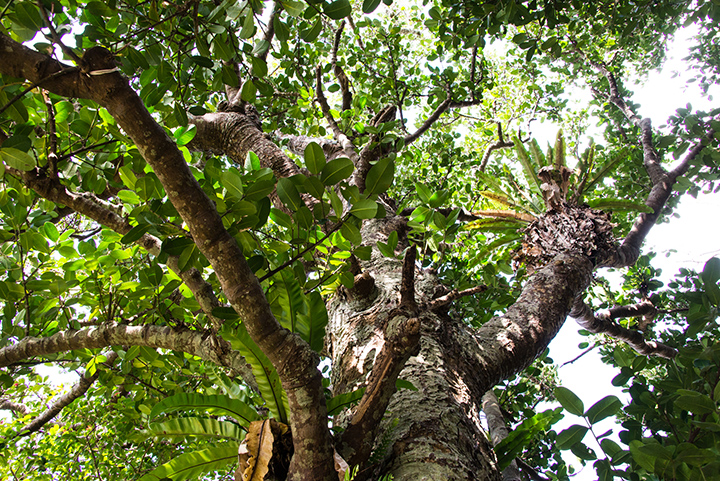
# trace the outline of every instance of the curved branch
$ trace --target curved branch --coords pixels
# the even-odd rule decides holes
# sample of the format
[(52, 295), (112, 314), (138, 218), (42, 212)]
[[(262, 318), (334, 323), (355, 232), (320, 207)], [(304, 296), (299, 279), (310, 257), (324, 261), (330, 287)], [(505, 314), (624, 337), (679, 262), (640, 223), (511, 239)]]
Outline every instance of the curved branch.
[[(497, 398), (492, 388), (486, 392), (482, 398), (482, 408), (487, 420), (489, 432), (493, 446), (496, 446), (509, 435), (510, 431), (508, 429)], [(502, 477), (503, 481), (520, 481), (522, 478), (516, 460), (513, 460), (507, 468), (502, 473)]]
[(483, 155), (480, 166), (480, 171), (484, 172), (491, 155), (495, 151), (500, 149), (513, 147), (515, 145), (513, 141), (506, 141), (503, 134), (501, 122), (496, 122), (498, 130), (498, 140), (494, 143), (489, 145)]
[[(87, 370), (77, 383), (67, 392), (54, 401), (48, 408), (21, 429), (18, 436), (26, 436), (38, 431), (45, 425), (58, 415), (62, 410), (76, 399), (84, 395), (90, 387), (99, 377), (100, 371), (96, 369), (92, 375)], [(106, 354), (106, 365), (112, 365), (118, 357), (117, 353), (113, 351)]]
[(331, 110), (322, 88), (322, 70), (319, 65), (316, 69), (316, 98), (320, 106), (324, 116), (330, 128), (333, 132), (334, 138), (341, 144), (345, 155), (357, 165), (360, 158), (357, 152), (357, 148), (347, 136), (340, 128), (332, 115)]
[(646, 355), (653, 355), (669, 359), (674, 358), (677, 354), (677, 350), (664, 344), (653, 341), (646, 341), (642, 333), (638, 331), (628, 329), (618, 325), (612, 320), (623, 317), (635, 316), (634, 312), (650, 312), (655, 309), (652, 305), (627, 306), (596, 314), (583, 300), (579, 295), (575, 300), (570, 314), (584, 329), (597, 334), (606, 334), (614, 338), (625, 342), (637, 352)]
[(241, 368), (246, 362), (239, 352), (218, 349), (219, 338), (207, 332), (153, 325), (133, 326), (123, 324), (111, 323), (79, 330), (61, 331), (51, 336), (42, 338), (26, 337), (17, 343), (0, 349), (0, 367), (6, 367), (27, 359), (80, 349), (97, 349), (113, 346), (143, 346), (185, 352), (217, 365), (235, 369)]
[(470, 372), (476, 373), (480, 392), (474, 393), (479, 397), (499, 382), (524, 369), (544, 351), (563, 325), (571, 309), (574, 299), (587, 288), (592, 278), (593, 264), (587, 257), (582, 255), (561, 254), (533, 274), (526, 283), (518, 299), (503, 316), (493, 318), (472, 334), (462, 327), (452, 334), (451, 343), (457, 347), (457, 360)]
[(12, 400), (5, 398), (0, 398), (0, 410), (9, 410), (14, 412), (21, 416), (28, 414), (29, 409), (26, 405), (19, 403), (13, 402)]
[[(606, 97), (607, 101), (616, 106), (631, 123), (641, 130), (639, 141), (643, 149), (643, 164), (653, 186), (645, 204), (652, 209), (652, 213), (643, 213), (638, 216), (631, 230), (613, 255), (600, 265), (607, 267), (623, 267), (633, 265), (639, 256), (640, 246), (656, 221), (671, 194), (676, 180), (686, 172), (694, 159), (704, 148), (702, 141), (696, 144), (679, 164), (670, 172), (663, 168), (661, 164), (662, 160), (655, 148), (652, 136), (652, 124), (649, 118), (642, 119), (625, 101), (622, 96), (615, 77), (605, 63), (593, 61), (576, 46), (575, 51), (600, 73), (605, 77), (609, 85), (609, 92)], [(715, 130), (709, 129), (706, 138), (712, 138)]]

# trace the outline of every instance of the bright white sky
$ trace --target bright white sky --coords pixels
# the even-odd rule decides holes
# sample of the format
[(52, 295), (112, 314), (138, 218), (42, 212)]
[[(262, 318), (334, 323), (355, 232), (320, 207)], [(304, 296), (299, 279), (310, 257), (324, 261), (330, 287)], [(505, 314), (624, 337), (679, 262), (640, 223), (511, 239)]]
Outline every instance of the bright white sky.
[[(720, 223), (707, 221), (716, 217), (720, 201), (716, 195), (699, 195), (697, 200), (685, 195), (676, 211), (679, 217), (672, 219), (670, 223), (656, 225), (647, 238), (643, 250), (644, 254), (653, 250), (658, 254), (653, 263), (654, 267), (663, 269), (662, 281), (666, 283), (677, 273), (680, 267), (691, 268), (700, 271), (708, 259), (720, 253)], [(696, 108), (710, 109), (719, 106), (718, 102), (703, 97), (696, 83), (685, 83), (694, 74), (687, 71), (682, 59), (688, 55), (690, 33), (685, 32), (675, 41), (671, 48), (665, 65), (662, 69), (636, 88), (632, 100), (640, 104), (638, 111), (639, 115), (653, 119), (654, 125), (660, 127), (675, 110), (689, 103)], [(583, 401), (586, 409), (605, 396), (613, 394), (624, 400), (629, 397), (620, 389), (612, 386), (611, 381), (620, 371), (602, 364), (598, 351), (594, 350), (575, 362), (560, 368), (559, 374), (563, 384), (577, 394)], [(577, 344), (589, 339), (579, 335), (577, 324), (569, 320), (550, 346), (550, 356), (560, 365), (578, 356), (582, 351)], [(581, 481), (597, 480), (591, 461), (574, 480)], [(557, 432), (573, 424), (585, 425), (583, 419), (567, 415), (556, 427)], [(599, 435), (612, 428), (617, 432), (619, 427), (608, 420), (594, 431)], [(581, 465), (569, 451), (565, 459), (580, 469)], [(708, 94), (720, 100), (720, 88), (714, 86)], [(591, 448), (596, 446), (589, 433), (584, 440)], [(595, 452), (601, 455), (598, 447)]]

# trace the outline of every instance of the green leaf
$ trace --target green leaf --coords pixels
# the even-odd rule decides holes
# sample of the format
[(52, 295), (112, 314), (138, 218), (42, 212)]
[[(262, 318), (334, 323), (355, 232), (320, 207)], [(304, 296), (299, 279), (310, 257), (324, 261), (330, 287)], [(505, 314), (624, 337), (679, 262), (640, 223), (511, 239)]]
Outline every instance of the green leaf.
[[(18, 22), (25, 28), (35, 31), (40, 31), (44, 26), (44, 24), (38, 8), (33, 2), (26, 1), (22, 2), (17, 2), (15, 6), (15, 12)], [(101, 3), (99, 2), (89, 2), (92, 3)], [(89, 3), (86, 8), (90, 6)]]
[(262, 59), (252, 55), (251, 59), (253, 70), (253, 74), (257, 77), (265, 77), (268, 72), (268, 68), (266, 62)]
[(215, 472), (237, 462), (237, 456), (239, 443), (231, 443), (221, 446), (215, 446), (209, 449), (193, 451), (188, 453), (183, 454), (160, 466), (142, 477), (139, 481), (155, 481), (167, 479), (172, 479), (172, 481), (181, 481), (199, 478), (203, 473)]
[(310, 43), (317, 39), (322, 30), (322, 22), (320, 18), (318, 18), (314, 25), (310, 28), (306, 29), (300, 31), (300, 38), (304, 41)]
[(328, 4), (324, 4), (323, 10), (326, 15), (332, 19), (339, 20), (349, 16), (351, 14), (352, 10), (349, 0), (337, 0), (332, 3)]
[(674, 405), (678, 408), (692, 412), (696, 414), (709, 414), (717, 411), (717, 405), (710, 397), (704, 394), (692, 391), (682, 390), (682, 394), (675, 400)]
[(168, 413), (180, 410), (186, 411), (190, 410), (201, 411), (213, 415), (230, 416), (245, 428), (252, 422), (260, 418), (255, 409), (243, 402), (225, 395), (208, 395), (193, 393), (181, 393), (164, 399), (155, 405), (150, 413), (149, 418), (155, 417), (161, 413)]
[(252, 80), (248, 79), (243, 84), (241, 90), (241, 99), (246, 102), (253, 103), (256, 99), (257, 89)]
[(576, 443), (580, 443), (588, 431), (587, 427), (579, 425), (573, 425), (557, 434), (556, 441), (557, 447), (562, 450), (568, 449)]
[(354, 166), (351, 160), (347, 158), (339, 158), (330, 161), (323, 167), (321, 175), (321, 181), (327, 186), (334, 185), (351, 176), (354, 170)]
[(637, 203), (621, 199), (611, 198), (598, 198), (589, 202), (590, 207), (598, 210), (611, 211), (633, 211), (647, 213), (651, 213), (654, 211), (650, 207), (644, 204)]
[(306, 340), (313, 350), (319, 353), (323, 350), (324, 346), (325, 333), (328, 320), (328, 314), (326, 308), (325, 302), (319, 292), (315, 291), (308, 294), (307, 298), (309, 309), (308, 318), (309, 316), (309, 323), (307, 333), (303, 333), (303, 338)]
[(564, 409), (570, 413), (578, 416), (582, 416), (584, 412), (584, 406), (582, 400), (569, 389), (562, 387), (556, 387), (554, 391), (555, 396), (558, 401), (562, 405)]
[(382, 0), (364, 0), (363, 2), (362, 11), (367, 14), (374, 12), (380, 4)]
[(122, 237), (121, 242), (124, 244), (129, 244), (134, 242), (141, 238), (151, 228), (151, 224), (140, 224), (135, 226), (126, 234)]
[(281, 178), (277, 184), (277, 192), (280, 199), (291, 211), (298, 211), (304, 204), (298, 191), (294, 183), (288, 178)]
[(281, 42), (286, 42), (290, 37), (290, 32), (286, 24), (280, 20), (280, 16), (276, 16), (273, 21), (273, 23), (275, 30), (275, 35), (277, 39)]
[(283, 7), (288, 14), (294, 17), (300, 16), (304, 12), (306, 7), (304, 3), (299, 1), (291, 0), (280, 0)]
[(327, 407), (328, 415), (333, 416), (340, 413), (344, 409), (358, 403), (364, 394), (366, 388), (361, 388), (348, 393), (344, 393), (336, 396), (327, 401)]
[(420, 199), (423, 203), (427, 204), (432, 196), (433, 192), (426, 186), (422, 183), (416, 181), (415, 187)]
[(221, 174), (222, 185), (224, 186), (227, 191), (229, 196), (236, 198), (242, 198), (244, 190), (242, 181), (242, 177), (239, 171), (236, 168), (232, 167)]
[(58, 230), (54, 223), (50, 222), (46, 222), (43, 226), (43, 230), (45, 237), (46, 237), (53, 242), (56, 242), (59, 238), (60, 235)]
[(240, 39), (246, 39), (251, 38), (254, 34), (256, 30), (254, 23), (254, 16), (251, 8), (250, 11), (244, 19), (243, 26), (238, 35)]
[(244, 437), (243, 430), (235, 423), (208, 418), (191, 417), (172, 418), (166, 421), (151, 423), (148, 427), (149, 432), (155, 437), (180, 438), (191, 438), (195, 437), (204, 438), (215, 438), (235, 440), (242, 440)]
[(395, 170), (395, 164), (390, 158), (385, 158), (378, 161), (369, 171), (365, 180), (366, 191), (367, 195), (384, 193), (393, 182)]
[(370, 219), (374, 217), (377, 213), (378, 205), (374, 200), (368, 199), (363, 199), (353, 204), (349, 212), (353, 215), (361, 219)]
[[(258, 156), (253, 151), (249, 151), (246, 157), (244, 165), (244, 169), (249, 172), (256, 171), (261, 169), (261, 164)], [(252, 190), (252, 186), (248, 191), (248, 194)], [(259, 181), (254, 184), (255, 186)]]
[(37, 164), (34, 158), (27, 153), (11, 147), (10, 147), (0, 149), (0, 156), (6, 165), (12, 168), (23, 171), (29, 171), (35, 168)]
[(312, 174), (316, 175), (320, 173), (326, 164), (326, 159), (323, 149), (315, 142), (310, 142), (304, 151), (304, 157), (305, 165)]
[(288, 415), (287, 398), (281, 384), (280, 379), (274, 367), (267, 357), (252, 340), (243, 324), (232, 327), (227, 322), (222, 329), (222, 337), (231, 343), (232, 347), (240, 352), (251, 366), (252, 370), (257, 382), (260, 393), (265, 401), (273, 417), (284, 423), (288, 423)]
[(182, 146), (187, 144), (196, 136), (197, 130), (195, 125), (188, 125), (190, 126), (181, 127), (176, 130), (173, 134), (174, 137), (178, 146)]
[(523, 169), (524, 175), (532, 190), (538, 193), (541, 191), (541, 182), (537, 175), (537, 171), (541, 167), (534, 165), (530, 155), (518, 137), (514, 135), (513, 140), (515, 145), (515, 149)]
[(586, 411), (585, 416), (591, 424), (595, 424), (601, 420), (613, 415), (621, 409), (622, 405), (621, 401), (615, 395), (611, 395), (603, 398), (597, 402)]

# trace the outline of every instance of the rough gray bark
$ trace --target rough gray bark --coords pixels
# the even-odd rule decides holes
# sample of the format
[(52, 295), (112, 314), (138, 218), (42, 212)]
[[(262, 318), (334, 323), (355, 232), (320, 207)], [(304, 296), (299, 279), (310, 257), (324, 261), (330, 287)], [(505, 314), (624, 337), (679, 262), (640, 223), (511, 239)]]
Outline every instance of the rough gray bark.
[[(437, 278), (430, 272), (416, 272), (415, 290), (420, 328), (419, 353), (408, 360), (398, 378), (411, 382), (418, 390), (401, 389), (393, 394), (374, 441), (376, 465), (360, 464), (365, 479), (374, 479), (381, 474), (391, 473), (396, 481), (430, 479), (467, 480), (499, 479), (492, 450), (480, 423), (481, 400), (484, 393), (501, 380), (525, 368), (544, 350), (565, 321), (575, 298), (591, 281), (592, 263), (584, 255), (560, 255), (547, 266), (537, 271), (527, 283), (517, 302), (504, 316), (493, 319), (477, 331), (433, 309), (433, 296), (439, 284)], [(329, 303), (328, 348), (333, 360), (332, 384), (335, 394), (348, 392), (371, 382), (373, 370), (383, 368), (380, 355), (387, 341), (386, 325), (401, 304), (402, 268), (400, 261), (377, 256), (363, 266), (364, 273), (374, 278), (376, 290), (368, 298), (339, 294)], [(365, 440), (342, 437), (341, 454), (352, 460), (355, 452)], [(352, 420), (363, 407), (362, 401), (357, 408), (336, 417), (335, 422), (341, 426), (352, 425)], [(385, 222), (392, 223), (393, 218), (366, 226), (366, 238), (378, 238)]]

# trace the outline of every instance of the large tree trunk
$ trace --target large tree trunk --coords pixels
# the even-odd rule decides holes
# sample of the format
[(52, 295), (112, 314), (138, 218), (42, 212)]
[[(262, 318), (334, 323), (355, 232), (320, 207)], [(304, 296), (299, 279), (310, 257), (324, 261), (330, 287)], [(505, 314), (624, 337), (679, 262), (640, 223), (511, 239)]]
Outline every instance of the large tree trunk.
[[(375, 479), (384, 474), (392, 474), (395, 480), (500, 480), (494, 454), (480, 421), (483, 393), (507, 376), (524, 368), (544, 350), (565, 320), (573, 299), (589, 282), (592, 265), (584, 256), (561, 256), (546, 268), (539, 271), (527, 284), (519, 300), (506, 316), (494, 319), (477, 331), (450, 317), (441, 309), (431, 309), (431, 302), (442, 289), (439, 281), (432, 271), (422, 271), (415, 266), (415, 289), (420, 325), (419, 347), (406, 363), (398, 378), (410, 382), (418, 390), (400, 389), (392, 396), (373, 443), (373, 466), (361, 465), (362, 479)], [(383, 369), (382, 353), (393, 318), (398, 316), (403, 278), (401, 260), (382, 258), (376, 250), (372, 260), (363, 265), (365, 275), (371, 275), (376, 282), (372, 293), (341, 290), (329, 304), (328, 346), (333, 362), (332, 385), (335, 395), (373, 384), (368, 379), (373, 369)], [(383, 225), (392, 219), (371, 224), (364, 229), (365, 239), (382, 238)], [(352, 410), (336, 417), (335, 424), (347, 428), (356, 414)], [(341, 443), (341, 454), (351, 459), (360, 440), (350, 440), (353, 448)]]

